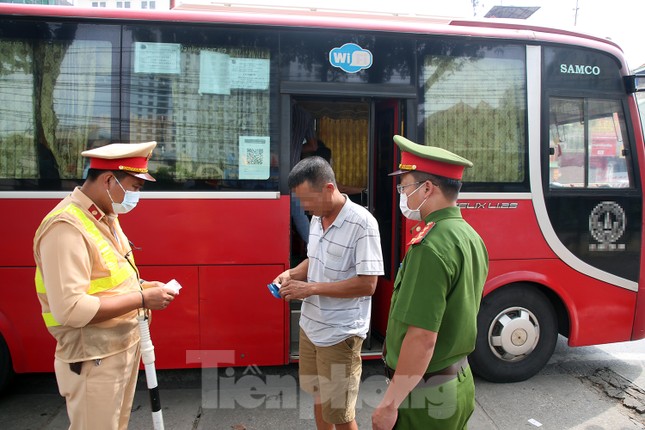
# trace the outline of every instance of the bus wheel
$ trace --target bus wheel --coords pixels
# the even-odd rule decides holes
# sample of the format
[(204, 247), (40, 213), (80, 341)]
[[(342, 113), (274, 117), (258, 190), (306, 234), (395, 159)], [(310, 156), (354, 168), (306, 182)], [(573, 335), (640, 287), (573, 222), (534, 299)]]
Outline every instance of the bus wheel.
[(473, 371), (481, 377), (492, 382), (514, 382), (526, 380), (538, 373), (548, 361), (554, 350), (558, 335), (556, 314), (552, 305), (545, 295), (535, 288), (525, 285), (520, 285), (500, 289), (491, 293), (483, 299), (478, 316), (478, 332), (475, 350), (469, 358)]
[(13, 378), (14, 374), (10, 352), (4, 338), (0, 334), (0, 393), (2, 393), (9, 385)]

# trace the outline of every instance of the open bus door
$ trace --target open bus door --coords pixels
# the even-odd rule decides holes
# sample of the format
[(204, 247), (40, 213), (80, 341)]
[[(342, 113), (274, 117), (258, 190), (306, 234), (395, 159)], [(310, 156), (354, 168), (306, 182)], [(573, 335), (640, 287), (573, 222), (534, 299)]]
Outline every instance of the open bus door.
[[(313, 117), (316, 129), (316, 138), (331, 151), (331, 164), (334, 169), (339, 189), (350, 197), (353, 201), (366, 207), (378, 221), (384, 261), (384, 276), (379, 277), (377, 288), (373, 298), (371, 328), (363, 345), (363, 357), (380, 356), (382, 352), (382, 343), (386, 330), (390, 301), (396, 269), (400, 260), (400, 243), (398, 203), (393, 178), (386, 175), (396, 167), (393, 135), (401, 132), (401, 114), (403, 102), (398, 99), (331, 97), (305, 97), (291, 100)], [(293, 360), (298, 357), (298, 337), (301, 302), (291, 302), (290, 307), (290, 355)], [(297, 255), (299, 247), (295, 246), (292, 250), (292, 263), (296, 264), (307, 255)], [(296, 231), (292, 231), (293, 243), (298, 240)]]
[(372, 305), (372, 337), (382, 341), (385, 336), (393, 286), (399, 262), (401, 258), (401, 218), (398, 209), (398, 197), (395, 190), (395, 179), (387, 174), (397, 169), (397, 160), (392, 137), (403, 132), (402, 127), (402, 102), (398, 100), (375, 101), (373, 111), (372, 134), (373, 138), (372, 183), (370, 198), (370, 208), (379, 225), (384, 263), (384, 275), (379, 278)]

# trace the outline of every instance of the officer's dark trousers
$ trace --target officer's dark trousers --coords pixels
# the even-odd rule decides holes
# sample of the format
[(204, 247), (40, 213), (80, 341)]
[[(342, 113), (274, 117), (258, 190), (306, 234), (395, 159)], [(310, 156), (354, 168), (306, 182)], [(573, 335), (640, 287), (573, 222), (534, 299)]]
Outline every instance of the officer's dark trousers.
[(428, 430), (462, 430), (467, 428), (467, 423), (475, 408), (474, 382), (470, 367), (459, 372), (458, 376), (434, 376), (425, 384), (413, 390), (399, 408), (397, 421), (395, 426), (395, 430), (415, 430), (419, 429)]

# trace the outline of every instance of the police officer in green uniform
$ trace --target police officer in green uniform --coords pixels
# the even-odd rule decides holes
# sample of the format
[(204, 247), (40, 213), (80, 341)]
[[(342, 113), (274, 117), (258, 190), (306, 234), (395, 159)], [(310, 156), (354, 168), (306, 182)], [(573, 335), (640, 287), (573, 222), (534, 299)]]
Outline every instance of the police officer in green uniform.
[(372, 418), (374, 430), (391, 429), (465, 429), (475, 407), (474, 380), (466, 358), (475, 347), (477, 315), (488, 270), (488, 253), (481, 238), (470, 225), (464, 221), (456, 204), (464, 168), (473, 166), (471, 162), (444, 149), (417, 144), (398, 135), (393, 139), (401, 150), (401, 163), (398, 170), (390, 175), (400, 175), (400, 184), (396, 186), (400, 196), (400, 209), (405, 217), (420, 222), (396, 277), (389, 315), (384, 353), (389, 382), (384, 398), (374, 412)]

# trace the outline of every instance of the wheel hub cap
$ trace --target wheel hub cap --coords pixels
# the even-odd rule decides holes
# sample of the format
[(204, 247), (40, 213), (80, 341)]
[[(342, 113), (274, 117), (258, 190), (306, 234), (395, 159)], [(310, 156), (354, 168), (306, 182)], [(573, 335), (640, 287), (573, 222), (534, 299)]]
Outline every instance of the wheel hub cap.
[(504, 310), (494, 318), (489, 331), (489, 344), (493, 352), (500, 358), (506, 361), (517, 361), (521, 360), (531, 353), (537, 345), (539, 338), (539, 324), (534, 314), (527, 309), (520, 307), (513, 307)]

